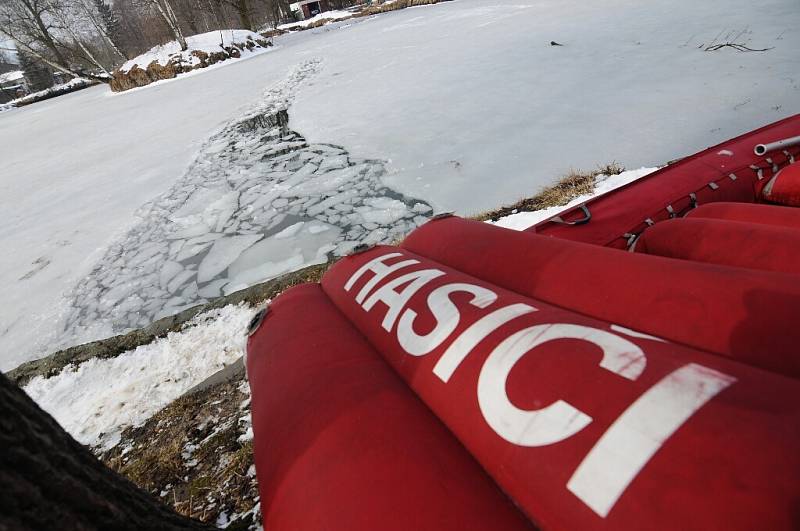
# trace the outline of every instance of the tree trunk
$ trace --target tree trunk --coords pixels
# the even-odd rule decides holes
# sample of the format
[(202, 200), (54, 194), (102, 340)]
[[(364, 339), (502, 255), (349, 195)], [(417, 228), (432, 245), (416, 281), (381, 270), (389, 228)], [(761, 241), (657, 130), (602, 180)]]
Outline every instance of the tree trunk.
[(148, 494), (103, 465), (85, 448), (64, 431), (51, 416), (44, 412), (19, 388), (0, 373), (0, 483), (2, 490), (0, 497), (0, 529), (141, 529), (214, 529), (208, 525), (181, 516), (161, 504)]
[(156, 7), (159, 13), (167, 24), (175, 37), (182, 51), (188, 50), (188, 46), (181, 30), (179, 22), (168, 0), (150, 0)]
[(45, 43), (47, 47), (53, 54), (57, 63), (68, 70), (70, 67), (67, 61), (56, 46), (55, 42), (50, 34), (48, 29), (39, 13), (33, 12), (35, 22), (41, 34), (40, 33), (41, 40)]
[(188, 46), (182, 31), (180, 27), (180, 23), (171, 4), (169, 0), (162, 0), (167, 13), (172, 21), (171, 27), (176, 36), (176, 38), (180, 46), (182, 51), (187, 50)]
[(127, 55), (122, 52), (120, 48), (112, 37), (108, 28), (103, 21), (99, 20), (92, 11), (91, 6), (87, 5), (86, 0), (81, 0), (81, 6), (85, 14), (95, 28), (105, 41), (119, 57), (124, 60), (128, 59)]
[(250, 17), (250, 9), (247, 0), (236, 0), (236, 6), (237, 12), (240, 18), (243, 29), (254, 31)]
[(90, 61), (103, 71), (106, 75), (110, 75), (107, 69), (102, 65), (85, 45), (80, 38), (75, 35), (75, 41), (86, 56)]

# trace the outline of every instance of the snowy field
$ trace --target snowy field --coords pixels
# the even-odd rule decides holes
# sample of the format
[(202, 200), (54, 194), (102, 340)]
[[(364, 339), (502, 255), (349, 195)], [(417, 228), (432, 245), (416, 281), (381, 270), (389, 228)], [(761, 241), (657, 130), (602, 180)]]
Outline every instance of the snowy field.
[[(4, 294), (0, 317), (0, 371), (68, 345), (117, 333), (177, 309), (347, 250), (360, 241), (387, 241), (418, 224), (432, 211), (451, 210), (467, 215), (530, 195), (572, 168), (589, 169), (614, 160), (630, 168), (655, 166), (800, 111), (800, 11), (795, 0), (767, 0), (758, 4), (737, 0), (627, 2), (497, 1), (459, 0), (333, 24), (276, 38), (272, 51), (117, 95), (99, 86), (0, 114), (0, 284)], [(741, 29), (747, 46), (774, 49), (761, 53), (741, 53), (729, 48), (707, 53), (699, 47)]]

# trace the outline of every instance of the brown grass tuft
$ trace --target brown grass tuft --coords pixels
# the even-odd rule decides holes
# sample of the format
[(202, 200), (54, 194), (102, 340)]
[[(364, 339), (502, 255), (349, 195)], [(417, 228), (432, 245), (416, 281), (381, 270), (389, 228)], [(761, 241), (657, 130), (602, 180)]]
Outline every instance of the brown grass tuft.
[(513, 204), (494, 210), (484, 212), (470, 218), (481, 221), (495, 220), (514, 213), (539, 210), (555, 206), (564, 206), (577, 196), (591, 193), (595, 186), (595, 180), (598, 175), (617, 175), (626, 169), (621, 165), (614, 161), (610, 163), (599, 167), (593, 171), (579, 171), (573, 170), (553, 185), (545, 188), (535, 195), (518, 201)]
[(206, 522), (214, 523), (221, 514), (239, 515), (230, 528), (255, 528), (260, 524), (258, 514), (253, 514), (258, 494), (256, 478), (247, 473), (254, 462), (252, 442), (239, 440), (246, 427), (239, 419), (250, 414), (249, 407), (241, 407), (248, 395), (240, 390), (243, 378), (237, 378), (176, 400), (161, 410), (141, 427), (126, 429), (118, 446), (100, 455), (102, 461), (182, 514)]

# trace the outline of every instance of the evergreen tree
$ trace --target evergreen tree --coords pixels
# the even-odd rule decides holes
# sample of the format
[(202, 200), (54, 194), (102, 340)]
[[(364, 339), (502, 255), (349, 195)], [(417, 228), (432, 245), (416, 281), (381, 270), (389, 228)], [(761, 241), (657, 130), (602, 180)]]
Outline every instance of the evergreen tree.
[(103, 26), (105, 35), (117, 51), (125, 57), (125, 51), (120, 44), (124, 41), (122, 33), (122, 27), (119, 18), (111, 6), (106, 4), (104, 0), (92, 0), (93, 3), (100, 17), (100, 22)]
[(18, 54), (21, 69), (23, 70), (28, 88), (30, 92), (35, 92), (49, 88), (54, 84), (53, 75), (52, 71), (44, 64), (28, 54), (21, 51)]

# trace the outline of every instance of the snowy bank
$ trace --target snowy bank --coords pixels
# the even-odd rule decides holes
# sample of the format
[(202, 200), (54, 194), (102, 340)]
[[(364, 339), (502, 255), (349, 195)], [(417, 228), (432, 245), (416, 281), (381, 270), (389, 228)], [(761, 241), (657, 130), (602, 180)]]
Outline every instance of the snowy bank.
[(335, 10), (320, 13), (313, 17), (298, 22), (283, 24), (278, 26), (277, 29), (286, 31), (287, 30), (306, 29), (312, 27), (317, 27), (329, 21), (346, 19), (354, 16), (352, 12)]
[(126, 427), (141, 425), (156, 412), (214, 373), (237, 360), (244, 352), (244, 341), (246, 327), (254, 312), (248, 305), (237, 305), (210, 311), (193, 319), (185, 329), (111, 359), (91, 359), (78, 367), (68, 366), (59, 374), (50, 378), (36, 377), (24, 387), (25, 391), (67, 431), (81, 443), (106, 449), (113, 447)]
[(173, 78), (182, 73), (206, 67), (230, 59), (238, 59), (248, 55), (253, 55), (261, 52), (271, 44), (258, 34), (247, 30), (220, 30), (186, 37), (187, 49), (182, 51), (177, 41), (172, 41), (166, 44), (157, 46), (125, 63), (112, 74), (111, 87), (113, 91), (121, 91), (145, 85), (163, 79)]
[(515, 230), (524, 230), (540, 222), (548, 219), (599, 196), (635, 181), (659, 169), (657, 167), (624, 171), (615, 175), (605, 175), (601, 174), (596, 176), (594, 189), (591, 193), (578, 196), (561, 206), (555, 206), (539, 210), (514, 213), (510, 215), (502, 217), (495, 221), (486, 221), (490, 223), (502, 227)]
[(74, 78), (66, 83), (55, 85), (47, 89), (29, 94), (23, 97), (15, 99), (5, 104), (0, 105), (0, 112), (11, 110), (12, 108), (19, 107), (59, 96), (73, 92), (98, 84), (99, 82), (83, 78)]
[(262, 33), (269, 35), (278, 35), (286, 32), (303, 30), (316, 28), (333, 22), (346, 20), (351, 18), (364, 17), (404, 9), (410, 7), (414, 7), (437, 4), (448, 0), (389, 0), (382, 3), (375, 3), (360, 8), (356, 7), (345, 10), (336, 10), (323, 12), (318, 14), (311, 18), (295, 22), (279, 25), (275, 30), (271, 30), (267, 27), (262, 29)]

